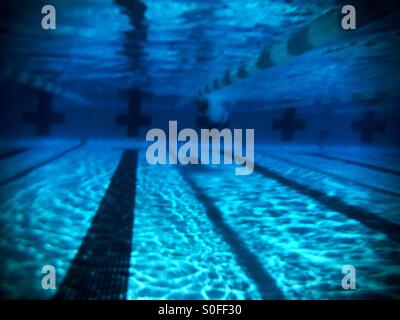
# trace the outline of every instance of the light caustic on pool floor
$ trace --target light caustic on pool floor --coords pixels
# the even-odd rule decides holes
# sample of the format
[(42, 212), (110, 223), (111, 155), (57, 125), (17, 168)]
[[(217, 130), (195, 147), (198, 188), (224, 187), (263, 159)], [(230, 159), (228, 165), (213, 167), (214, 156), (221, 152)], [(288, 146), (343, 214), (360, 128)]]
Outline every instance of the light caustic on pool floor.
[(214, 229), (201, 204), (197, 200), (187, 184), (178, 173), (176, 166), (168, 166), (160, 167), (148, 165), (143, 155), (139, 161), (133, 240), (133, 250), (131, 260), (131, 274), (129, 285), (128, 298), (133, 299), (257, 299), (261, 298), (255, 286), (242, 270), (228, 246)]
[[(308, 298), (312, 299), (365, 297), (372, 296), (391, 297), (398, 296), (398, 284), (395, 280), (400, 270), (398, 266), (399, 249), (397, 243), (390, 240), (384, 235), (370, 230), (355, 220), (349, 219), (340, 213), (329, 210), (315, 201), (273, 181), (256, 174), (252, 176), (246, 177), (247, 181), (228, 174), (220, 174), (222, 168), (217, 168), (214, 173), (196, 173), (195, 179), (209, 197), (220, 209), (225, 220), (234, 227), (251, 250), (257, 253), (264, 266), (273, 277), (287, 298)], [(351, 264), (358, 269), (358, 290), (354, 292), (345, 292), (341, 287), (341, 266)]]
[[(228, 166), (194, 166), (185, 168), (174, 166), (151, 166), (146, 163), (144, 152), (140, 152), (137, 170), (135, 210), (127, 299), (254, 299), (267, 298), (310, 299), (380, 297), (399, 297), (399, 265), (400, 249), (395, 241), (340, 212), (327, 208), (318, 201), (272, 179), (257, 173), (246, 177), (236, 177)], [(49, 298), (53, 294), (40, 289), (40, 272), (42, 264), (52, 264), (57, 267), (59, 284), (61, 283), (88, 229), (120, 160), (121, 152), (86, 147), (41, 168), (1, 188), (1, 208), (2, 295), (14, 298)], [(334, 185), (318, 184), (322, 174), (301, 169), (265, 156), (255, 158), (260, 164), (270, 168), (289, 179), (294, 179), (313, 188), (319, 187), (326, 193), (333, 190), (342, 197), (342, 193), (357, 194), (360, 189), (336, 180)], [(377, 194), (369, 192), (357, 205), (369, 207), (372, 213), (396, 221), (389, 204), (395, 205), (397, 199), (388, 197), (387, 203), (373, 205)], [(357, 267), (357, 291), (344, 291), (341, 287), (341, 267), (348, 263)], [(330, 170), (325, 164), (318, 162), (317, 167)], [(343, 199), (350, 202), (354, 199), (349, 196)], [(22, 153), (17, 160), (24, 163)], [(293, 161), (302, 161), (292, 156)]]
[[(33, 298), (37, 299), (50, 298), (55, 292), (43, 290), (41, 286), (41, 270), (44, 265), (52, 265), (56, 267), (57, 275), (57, 283), (61, 283), (76, 253), (97, 209), (121, 155), (121, 151), (109, 151), (86, 148), (74, 152), (65, 157), (34, 171), (28, 175), (5, 186), (1, 187), (0, 215), (1, 289), (1, 297), (6, 298)], [(16, 161), (31, 165), (43, 160), (43, 154), (41, 150), (36, 150), (36, 157), (33, 151), (20, 156)], [(13, 168), (15, 174), (20, 168)]]
[[(202, 191), (219, 209), (225, 222), (236, 232), (250, 250), (256, 254), (266, 270), (274, 279), (286, 298), (307, 298), (311, 299), (365, 297), (398, 297), (399, 292), (396, 281), (399, 270), (398, 264), (399, 250), (397, 244), (379, 232), (372, 231), (359, 222), (349, 218), (339, 212), (329, 209), (315, 201), (274, 181), (256, 174), (247, 178), (233, 176), (230, 168), (219, 167), (214, 169), (210, 168), (195, 168), (186, 173)], [(187, 230), (183, 225), (193, 223), (194, 218), (208, 224), (202, 203), (196, 197), (184, 198), (193, 192), (185, 189), (185, 183), (174, 171), (172, 167), (165, 171), (160, 183), (167, 184), (165, 199), (174, 202), (158, 207), (156, 211), (150, 206), (146, 212), (159, 212), (171, 207), (171, 213), (180, 216), (181, 222), (177, 221), (181, 235), (196, 234)], [(347, 264), (353, 264), (359, 270), (358, 277), (359, 289), (355, 292), (345, 292), (341, 286), (341, 267)], [(163, 241), (157, 238), (160, 255), (165, 242), (174, 241), (169, 232), (163, 232)], [(157, 269), (157, 260), (145, 259), (138, 253), (136, 258), (153, 265), (152, 268)], [(155, 191), (147, 194), (148, 203), (159, 201), (154, 197)], [(143, 287), (152, 282), (157, 288), (157, 280), (151, 277), (151, 281), (139, 281)], [(134, 232), (140, 232), (141, 222), (136, 222)], [(189, 275), (186, 279), (188, 284), (194, 281), (195, 277)], [(142, 163), (142, 170), (156, 170)], [(167, 274), (154, 272), (159, 280)], [(158, 170), (148, 176), (158, 175), (164, 170)], [(156, 191), (159, 187), (159, 183), (154, 183), (152, 188)], [(190, 204), (196, 208), (190, 215)], [(290, 166), (285, 166), (288, 173), (292, 172)], [(137, 202), (137, 212), (142, 204)], [(149, 227), (148, 233), (149, 237), (153, 227)], [(154, 219), (153, 224), (159, 223), (159, 219)], [(174, 286), (173, 281), (169, 280), (170, 285)], [(352, 193), (347, 185), (347, 192)], [(133, 262), (131, 268), (136, 269)], [(197, 236), (202, 237), (201, 231)], [(169, 259), (164, 259), (167, 264)]]
[[(389, 174), (376, 173), (369, 169), (363, 169), (339, 163), (331, 163), (331, 161), (315, 160), (308, 157), (296, 155), (279, 156), (267, 154), (256, 154), (256, 160), (260, 165), (265, 166), (282, 175), (300, 183), (322, 191), (329, 196), (339, 197), (347, 203), (372, 212), (376, 215), (395, 223), (400, 224), (400, 204), (399, 197), (394, 193), (397, 192), (396, 186), (400, 186), (400, 179)], [(308, 163), (312, 163), (312, 165), (306, 165), (307, 169), (303, 165)], [(334, 177), (330, 176), (330, 173), (334, 174)], [(290, 161), (290, 164), (284, 161)]]

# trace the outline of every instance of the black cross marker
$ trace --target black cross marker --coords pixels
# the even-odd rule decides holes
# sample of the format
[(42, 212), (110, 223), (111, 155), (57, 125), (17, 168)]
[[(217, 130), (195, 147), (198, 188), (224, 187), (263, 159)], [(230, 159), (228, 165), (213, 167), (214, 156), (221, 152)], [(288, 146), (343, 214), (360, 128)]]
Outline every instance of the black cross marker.
[(134, 89), (130, 91), (129, 98), (128, 114), (124, 115), (117, 115), (117, 125), (122, 125), (127, 126), (128, 130), (128, 136), (133, 137), (138, 136), (139, 132), (139, 128), (142, 126), (149, 126), (151, 123), (151, 116), (144, 116), (140, 114), (141, 108), (142, 97), (142, 93), (140, 89)]
[(362, 132), (361, 133), (361, 142), (364, 143), (372, 143), (374, 135), (378, 132), (382, 132), (386, 130), (386, 126), (384, 121), (377, 120), (376, 116), (374, 111), (367, 111), (363, 113), (363, 117), (362, 121), (354, 121), (352, 124), (353, 130)]
[(50, 134), (50, 126), (53, 124), (60, 124), (64, 123), (64, 115), (60, 113), (53, 113), (51, 110), (52, 95), (48, 92), (40, 91), (38, 95), (38, 102), (37, 106), (38, 110), (35, 112), (31, 112), (24, 114), (23, 119), (24, 123), (32, 123), (36, 124), (36, 134), (42, 136), (46, 136)]
[(282, 119), (278, 119), (273, 121), (273, 130), (282, 130), (282, 141), (292, 141), (294, 137), (294, 132), (297, 130), (304, 130), (305, 128), (305, 120), (296, 119), (296, 109), (294, 108), (287, 108)]

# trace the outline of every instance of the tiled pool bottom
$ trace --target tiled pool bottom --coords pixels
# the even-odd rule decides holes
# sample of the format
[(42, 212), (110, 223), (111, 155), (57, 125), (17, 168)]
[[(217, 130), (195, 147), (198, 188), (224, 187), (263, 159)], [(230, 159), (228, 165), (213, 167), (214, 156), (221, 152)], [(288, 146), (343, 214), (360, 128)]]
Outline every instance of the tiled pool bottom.
[[(149, 166), (142, 151), (137, 151), (136, 175), (127, 180), (121, 162), (126, 153), (123, 149), (91, 146), (45, 148), (33, 148), (0, 160), (0, 264), (1, 268), (0, 289), (1, 299), (50, 299), (55, 297), (105, 299), (331, 299), (400, 298), (400, 254), (398, 233), (400, 216), (398, 193), (400, 183), (396, 158), (386, 152), (373, 152), (373, 156), (340, 150), (322, 155), (306, 149), (295, 150), (269, 149), (256, 154), (257, 167), (252, 176), (235, 177), (233, 168), (228, 166)], [(44, 290), (41, 286), (43, 265), (54, 265), (57, 272), (57, 290)], [(356, 268), (356, 290), (343, 291), (341, 267), (350, 264)], [(112, 215), (128, 209), (126, 220), (113, 219)], [(131, 186), (134, 194), (132, 206), (126, 205)], [(87, 269), (101, 272), (101, 277), (89, 274)], [(123, 223), (132, 219), (132, 228)], [(79, 280), (78, 284), (70, 281), (74, 276)], [(116, 265), (113, 260), (123, 261)]]

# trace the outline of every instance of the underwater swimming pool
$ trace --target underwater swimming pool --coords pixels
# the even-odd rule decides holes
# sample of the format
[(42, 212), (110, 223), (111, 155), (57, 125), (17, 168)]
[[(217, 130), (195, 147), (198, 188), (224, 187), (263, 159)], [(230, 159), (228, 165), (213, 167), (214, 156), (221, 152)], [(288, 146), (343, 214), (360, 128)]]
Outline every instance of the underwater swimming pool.
[(53, 0), (50, 7), (42, 0), (2, 0), (0, 7), (0, 299), (76, 300), (195, 300), (400, 299), (400, 108), (400, 2), (396, 0), (353, 0), (350, 5), (341, 0), (310, 1), (294, 0), (83, 0), (75, 1)]
[[(255, 158), (256, 168), (252, 176), (236, 177), (229, 165), (193, 166), (152, 166), (147, 163), (144, 149), (134, 149), (121, 145), (81, 144), (60, 145), (44, 149), (34, 147), (1, 159), (0, 235), (1, 269), (0, 291), (2, 298), (52, 299), (58, 297), (104, 299), (328, 299), (400, 298), (399, 238), (394, 234), (399, 231), (399, 174), (390, 154), (397, 151), (363, 149), (356, 153), (341, 149), (327, 149), (323, 154), (312, 148), (260, 148)], [(57, 272), (57, 290), (42, 290), (42, 265), (54, 265)], [(341, 270), (344, 265), (353, 265), (357, 271), (357, 290), (343, 290), (341, 283), (343, 276)], [(86, 269), (89, 264), (101, 275), (91, 277)], [(121, 221), (111, 215), (129, 210)], [(79, 286), (71, 279), (71, 275), (79, 279)], [(318, 157), (316, 161), (305, 162), (310, 157)], [(113, 281), (103, 281), (111, 276)]]

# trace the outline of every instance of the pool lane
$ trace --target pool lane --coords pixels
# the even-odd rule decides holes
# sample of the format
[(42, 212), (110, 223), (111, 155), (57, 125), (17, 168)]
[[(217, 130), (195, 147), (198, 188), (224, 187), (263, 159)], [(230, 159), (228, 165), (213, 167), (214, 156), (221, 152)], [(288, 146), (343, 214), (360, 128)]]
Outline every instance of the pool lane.
[(352, 161), (336, 161), (336, 157), (326, 156), (316, 157), (308, 155), (298, 155), (294, 157), (299, 160), (330, 171), (334, 173), (342, 174), (342, 172), (348, 172), (347, 175), (375, 187), (379, 181), (379, 187), (394, 191), (398, 191), (400, 184), (400, 177), (391, 173), (393, 169), (387, 169), (390, 171), (375, 170), (375, 165), (359, 166)]
[(285, 297), (277, 286), (275, 281), (263, 266), (256, 254), (249, 250), (240, 237), (240, 235), (234, 231), (228, 223), (224, 220), (222, 212), (214, 205), (213, 200), (206, 195), (196, 184), (190, 177), (190, 170), (184, 169), (181, 167), (182, 176), (189, 185), (195, 194), (198, 201), (204, 206), (208, 219), (212, 222), (214, 227), (227, 243), (236, 257), (238, 262), (242, 267), (246, 273), (255, 283), (262, 299), (269, 300), (281, 300)]
[(126, 297), (129, 274), (130, 255), (132, 248), (132, 240), (136, 186), (137, 150), (124, 150), (124, 151), (97, 212), (87, 233), (84, 238), (63, 282), (56, 293), (56, 299), (95, 300), (112, 300), (125, 299)]
[(286, 156), (278, 155), (273, 153), (267, 152), (260, 152), (261, 155), (266, 156), (293, 166), (298, 167), (317, 173), (321, 173), (321, 174), (339, 181), (343, 184), (352, 186), (353, 185), (368, 189), (384, 194), (395, 197), (400, 197), (400, 193), (398, 192), (389, 190), (375, 185), (369, 184), (364, 183), (355, 177), (349, 177), (342, 174), (329, 172), (328, 169), (321, 169), (316, 165), (310, 165), (300, 160), (295, 161), (297, 157), (292, 155), (290, 157)]
[(355, 161), (364, 163), (368, 165), (376, 166), (381, 167), (386, 169), (390, 169), (395, 171), (399, 171), (399, 166), (400, 162), (399, 155), (388, 153), (388, 151), (380, 149), (374, 151), (368, 150), (357, 151), (351, 152), (348, 151), (346, 152), (338, 150), (337, 152), (330, 151), (325, 153), (328, 155), (339, 157), (343, 159)]
[(69, 147), (48, 148), (44, 149), (35, 149), (30, 152), (25, 153), (18, 157), (12, 159), (1, 164), (0, 179), (0, 186), (5, 185), (23, 177), (27, 175), (33, 171), (61, 158), (85, 145), (81, 143), (82, 144), (76, 144)]
[(223, 237), (210, 220), (204, 207), (198, 200), (195, 193), (187, 182), (181, 176), (176, 166), (152, 166), (148, 165), (142, 151), (139, 161), (137, 177), (135, 215), (133, 239), (133, 249), (131, 257), (131, 268), (128, 292), (128, 299), (260, 299), (261, 297), (255, 284), (238, 262), (237, 258)]
[(396, 170), (398, 169), (393, 169), (365, 162), (365, 159), (364, 161), (359, 159), (351, 159), (347, 158), (329, 154), (321, 153), (310, 153), (309, 155), (313, 157), (316, 157), (328, 160), (339, 162), (346, 164), (348, 164), (359, 167), (364, 168), (370, 169), (379, 172), (389, 174), (396, 176), (400, 176), (400, 171)]
[[(256, 162), (261, 166), (270, 170), (276, 174), (321, 193), (322, 200), (338, 199), (347, 205), (356, 207), (373, 215), (385, 220), (389, 223), (396, 225), (400, 225), (400, 203), (397, 196), (394, 196), (377, 191), (372, 188), (368, 188), (346, 181), (347, 178), (357, 180), (365, 184), (376, 185), (381, 189), (386, 179), (390, 179), (390, 177), (376, 177), (374, 184), (372, 184), (373, 178), (369, 177), (365, 172), (358, 173), (357, 170), (344, 164), (343, 165), (337, 164), (333, 165), (329, 164), (325, 164), (326, 160), (314, 161), (298, 155), (279, 155), (279, 157), (290, 158), (292, 163), (288, 163), (278, 159), (274, 156), (269, 156), (265, 154), (256, 153)], [(320, 172), (322, 170), (338, 175), (342, 175), (345, 179), (339, 179), (327, 174)], [(316, 168), (316, 170), (305, 168), (303, 164), (307, 164), (307, 166)], [(299, 162), (299, 167), (293, 164)]]
[[(392, 279), (398, 279), (400, 250), (397, 243), (389, 239), (383, 234), (372, 230), (357, 221), (324, 206), (318, 202), (275, 180), (256, 173), (246, 177), (239, 177), (232, 174), (232, 169), (225, 166), (216, 166), (212, 172), (192, 171), (191, 178), (214, 203), (223, 214), (223, 219), (241, 238), (245, 244), (261, 261), (265, 269), (276, 281), (277, 285), (288, 299), (343, 299), (376, 297), (381, 298), (399, 298), (400, 294), (397, 282)], [(341, 288), (341, 267), (347, 264), (355, 266), (357, 270), (357, 291), (346, 291)]]
[[(61, 285), (72, 260), (75, 256), (98, 208), (121, 156), (121, 152), (89, 147), (83, 147), (54, 162), (50, 163), (7, 185), (0, 187), (0, 252), (1, 256), (0, 295), (9, 299), (42, 299), (51, 298), (56, 292), (43, 290), (41, 286), (41, 268), (45, 265), (54, 265), (57, 272), (57, 286)], [(47, 156), (52, 153), (56, 154), (60, 152), (59, 148), (47, 152)], [(34, 152), (29, 152), (30, 156), (36, 160), (44, 156), (35, 156)]]

